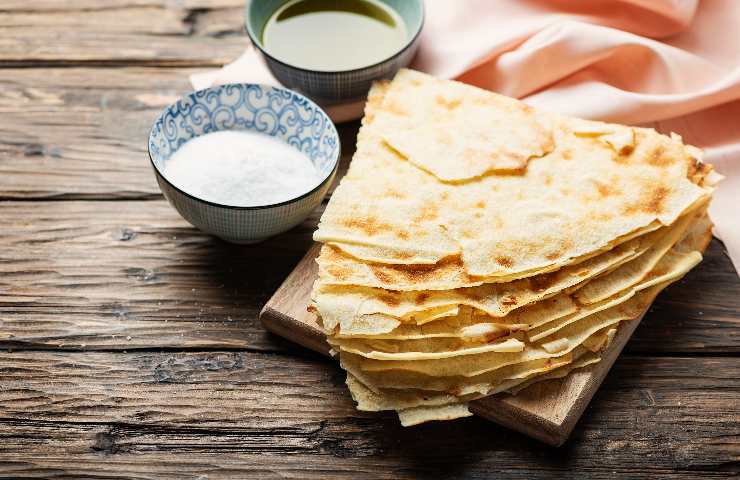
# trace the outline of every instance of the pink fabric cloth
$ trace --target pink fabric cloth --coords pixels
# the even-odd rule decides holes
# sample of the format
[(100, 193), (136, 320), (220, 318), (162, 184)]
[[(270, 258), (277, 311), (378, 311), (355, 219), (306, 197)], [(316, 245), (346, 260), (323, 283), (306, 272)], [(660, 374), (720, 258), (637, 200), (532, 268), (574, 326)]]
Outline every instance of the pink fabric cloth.
[[(653, 126), (664, 132), (674, 131), (683, 136), (685, 141), (704, 148), (705, 159), (727, 178), (717, 191), (710, 213), (716, 225), (715, 232), (725, 242), (736, 269), (740, 268), (740, 0), (427, 0), (426, 18), (420, 50), (412, 67), (444, 78), (453, 78), (523, 100), (529, 104), (543, 109), (586, 118)], [(191, 79), (196, 88), (232, 81), (276, 83), (253, 49), (249, 49), (240, 59), (218, 71), (195, 75)]]

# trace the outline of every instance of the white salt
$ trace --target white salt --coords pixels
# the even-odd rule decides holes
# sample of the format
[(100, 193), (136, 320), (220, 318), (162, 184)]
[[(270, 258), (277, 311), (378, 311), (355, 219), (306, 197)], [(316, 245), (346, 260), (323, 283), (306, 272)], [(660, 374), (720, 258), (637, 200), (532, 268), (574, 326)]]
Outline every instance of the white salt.
[(277, 203), (295, 198), (310, 191), (322, 181), (308, 156), (279, 139), (266, 134), (248, 131), (220, 131), (193, 138), (181, 146), (166, 162), (163, 174), (173, 184), (182, 190), (198, 198), (216, 203), (233, 206), (257, 206)]

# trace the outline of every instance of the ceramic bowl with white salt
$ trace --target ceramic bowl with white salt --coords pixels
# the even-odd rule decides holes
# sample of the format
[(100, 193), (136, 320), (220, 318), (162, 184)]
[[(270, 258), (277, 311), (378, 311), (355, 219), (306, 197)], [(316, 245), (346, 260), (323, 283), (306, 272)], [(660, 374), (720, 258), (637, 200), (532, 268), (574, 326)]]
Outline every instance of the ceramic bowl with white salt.
[(309, 99), (288, 89), (254, 84), (227, 84), (191, 93), (166, 108), (153, 125), (148, 142), (149, 156), (160, 188), (167, 199), (187, 221), (202, 230), (234, 243), (255, 243), (286, 231), (302, 222), (323, 200), (336, 174), (341, 150), (337, 129), (324, 111)]

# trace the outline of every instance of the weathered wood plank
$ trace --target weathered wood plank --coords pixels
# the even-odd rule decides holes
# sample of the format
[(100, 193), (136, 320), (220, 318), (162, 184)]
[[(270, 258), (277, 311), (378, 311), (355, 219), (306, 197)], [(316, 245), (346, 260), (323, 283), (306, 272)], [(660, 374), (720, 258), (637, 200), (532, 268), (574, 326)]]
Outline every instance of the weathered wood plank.
[(318, 211), (304, 224), (281, 236), (257, 246), (238, 246), (225, 243), (192, 228), (164, 201), (142, 202), (0, 202), (0, 332), (0, 343), (17, 348), (101, 348), (202, 347), (280, 349), (286, 344), (266, 334), (257, 321), (259, 309), (311, 244), (311, 234), (318, 217)]
[(725, 477), (740, 470), (740, 364), (733, 358), (667, 358), (629, 357), (619, 359), (566, 446), (555, 450), (476, 418), (403, 429), (392, 415), (356, 412), (344, 386), (342, 372), (331, 361), (316, 357), (299, 358), (238, 352), (184, 353), (88, 353), (16, 352), (0, 356), (0, 471), (14, 475), (63, 476), (102, 475), (115, 464), (117, 478), (152, 478), (157, 474), (206, 475), (210, 478), (241, 474), (340, 479), (355, 471), (360, 476), (407, 478), (417, 476), (483, 478), (496, 471), (507, 478), (529, 478), (574, 472), (600, 478), (619, 478), (626, 475)]
[(89, 2), (45, 1), (36, 6), (34, 2), (4, 2), (0, 10), (0, 66), (94, 64), (191, 65), (206, 65), (219, 66), (237, 57), (248, 44), (243, 25), (243, 6), (235, 2), (220, 2), (211, 4), (201, 1), (186, 3), (162, 1), (103, 2)]
[(666, 352), (694, 352), (707, 354), (713, 352), (740, 352), (740, 281), (722, 243), (714, 239), (705, 253), (702, 263), (689, 273), (680, 281), (672, 285), (659, 296), (625, 348), (625, 353), (635, 353), (646, 354)]
[[(238, 246), (225, 243), (190, 227), (165, 201), (115, 202), (0, 202), (0, 321), (0, 346), (17, 348), (122, 349), (167, 347), (284, 349), (285, 344), (266, 334), (257, 321), (258, 312), (311, 245), (311, 236), (322, 209), (317, 210), (304, 224), (289, 232), (257, 246)], [(648, 314), (626, 348), (632, 352), (740, 352), (740, 282), (716, 240), (707, 251), (705, 261), (681, 283), (672, 286), (657, 299), (653, 313)]]
[[(3, 117), (0, 127), (0, 199), (48, 198), (63, 199), (144, 199), (161, 197), (147, 155), (147, 137), (152, 124), (164, 107), (191, 90), (187, 76), (199, 70), (188, 68), (132, 68), (110, 69), (79, 68), (59, 69), (0, 69), (0, 113)], [(340, 125), (343, 154), (342, 170), (346, 169), (354, 149), (357, 124)]]

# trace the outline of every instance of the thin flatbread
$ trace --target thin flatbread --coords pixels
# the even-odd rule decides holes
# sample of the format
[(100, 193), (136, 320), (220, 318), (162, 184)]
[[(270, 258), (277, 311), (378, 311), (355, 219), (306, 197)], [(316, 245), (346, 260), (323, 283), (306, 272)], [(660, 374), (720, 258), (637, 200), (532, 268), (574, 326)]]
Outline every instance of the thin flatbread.
[(519, 101), (462, 83), (442, 80), (410, 70), (398, 71), (391, 84), (375, 123), (385, 142), (416, 166), (430, 173), (442, 182), (462, 182), (493, 172), (517, 172), (525, 169), (530, 158), (544, 155), (554, 149), (553, 138), (548, 118), (538, 114), (534, 109)]
[(418, 407), (400, 410), (398, 414), (401, 425), (405, 427), (412, 426), (431, 421), (445, 421), (472, 416), (473, 414), (469, 411), (467, 403), (454, 404), (431, 407)]
[[(672, 224), (680, 214), (710, 194), (712, 189), (698, 186), (687, 177), (692, 163), (681, 142), (648, 129), (633, 129), (637, 145), (629, 152), (616, 153), (612, 146), (596, 138), (579, 135), (578, 126), (570, 126), (567, 119), (558, 117), (554, 129), (556, 147), (553, 152), (530, 161), (522, 175), (490, 175), (462, 184), (446, 184), (402, 158), (384, 144), (382, 131), (377, 131), (374, 120), (365, 121), (358, 139), (358, 149), (349, 171), (332, 197), (315, 235), (316, 240), (330, 243), (364, 261), (381, 263), (432, 264), (450, 256), (461, 255), (464, 271), (475, 277), (511, 277), (521, 274), (531, 275), (549, 268), (566, 265), (583, 256), (614, 247), (615, 241), (642, 229)], [(375, 109), (372, 94), (368, 103), (368, 111)], [(356, 245), (362, 245), (362, 251), (349, 251)], [(405, 189), (414, 184), (413, 194)]]

